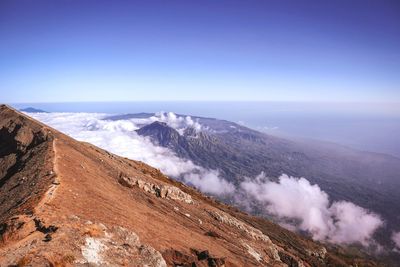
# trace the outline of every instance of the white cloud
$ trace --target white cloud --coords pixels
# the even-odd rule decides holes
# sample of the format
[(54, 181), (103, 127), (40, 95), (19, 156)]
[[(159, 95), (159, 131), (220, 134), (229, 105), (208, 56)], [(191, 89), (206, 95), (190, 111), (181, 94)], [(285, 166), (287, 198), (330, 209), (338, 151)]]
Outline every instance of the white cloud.
[(392, 235), (392, 240), (395, 244), (395, 251), (400, 252), (400, 232), (394, 232)]
[(223, 194), (232, 193), (235, 191), (235, 187), (230, 183), (223, 179), (219, 177), (218, 171), (213, 170), (211, 171), (207, 171), (206, 173), (202, 172), (198, 173), (188, 173), (184, 175), (184, 180), (186, 183), (190, 183), (203, 192), (207, 192), (218, 195)]
[(366, 246), (368, 245), (371, 238), (376, 229), (383, 225), (383, 222), (379, 216), (364, 209), (350, 202), (344, 201), (335, 202), (331, 205), (330, 209), (333, 219), (338, 221), (334, 222), (335, 227), (334, 232), (330, 234), (330, 241), (335, 243), (344, 244), (348, 244), (358, 242)]
[(301, 230), (309, 232), (315, 240), (326, 240), (334, 243), (343, 244), (348, 244), (358, 242), (366, 246), (370, 243), (373, 234), (383, 223), (379, 216), (368, 211), (350, 202), (343, 201), (330, 203), (328, 195), (317, 185), (311, 185), (309, 181), (304, 178), (296, 178), (283, 175), (280, 177), (278, 182), (269, 181), (263, 173), (252, 180), (246, 179), (240, 186), (242, 190), (257, 200), (266, 204), (266, 210), (270, 213), (277, 216), (282, 219), (294, 219), (298, 221), (297, 227)]
[(163, 113), (148, 119), (135, 119), (111, 121), (112, 120), (101, 120), (107, 114), (89, 113), (30, 113), (29, 115), (58, 130), (69, 135), (78, 140), (88, 142), (118, 155), (132, 159), (142, 161), (154, 167), (159, 169), (165, 174), (177, 178), (183, 179), (186, 183), (190, 183), (204, 192), (214, 194), (231, 193), (234, 186), (219, 176), (218, 172), (214, 170), (209, 170), (196, 165), (189, 160), (180, 158), (172, 151), (167, 148), (155, 145), (148, 138), (140, 136), (135, 132), (141, 125), (151, 123), (158, 118), (179, 130), (183, 130), (187, 127), (201, 127), (189, 117), (178, 117), (172, 113)]
[(149, 120), (153, 121), (157, 121), (164, 122), (169, 126), (173, 128), (178, 131), (182, 136), (186, 128), (191, 127), (189, 128), (193, 128), (197, 131), (201, 131), (202, 127), (198, 122), (193, 120), (190, 116), (177, 116), (175, 113), (171, 112), (160, 112), (155, 114), (155, 116), (150, 117)]

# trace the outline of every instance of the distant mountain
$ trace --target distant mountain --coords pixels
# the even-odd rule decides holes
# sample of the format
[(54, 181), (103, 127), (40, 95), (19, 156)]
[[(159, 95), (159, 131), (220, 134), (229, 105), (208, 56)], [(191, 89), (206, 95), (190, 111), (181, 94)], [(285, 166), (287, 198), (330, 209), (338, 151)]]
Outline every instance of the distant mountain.
[(30, 113), (48, 113), (48, 112), (43, 110), (34, 108), (32, 107), (27, 107), (29, 108), (24, 108), (19, 110), (25, 112)]
[(143, 127), (137, 131), (140, 134), (138, 135), (151, 136), (153, 141), (154, 140), (158, 140), (157, 141), (161, 145), (167, 147), (167, 146), (173, 148), (178, 148), (180, 144), (181, 143), (186, 141), (186, 139), (179, 134), (176, 130), (170, 127), (166, 125), (166, 123), (157, 121)]
[[(264, 219), (251, 216), (206, 197), (194, 189), (170, 179), (157, 170), (143, 163), (120, 157), (87, 143), (79, 142), (2, 104), (0, 113), (0, 266), (152, 266), (156, 267), (177, 266), (348, 266), (379, 266), (356, 251), (352, 253), (332, 246), (324, 247), (320, 244), (300, 236)], [(179, 144), (180, 137), (162, 123), (155, 123), (140, 132), (147, 133), (154, 132), (154, 138), (167, 139), (167, 143)], [(186, 138), (194, 135), (192, 131)]]
[[(293, 141), (261, 133), (229, 121), (198, 117), (191, 117), (202, 125), (203, 130), (198, 132), (191, 128), (187, 128), (183, 134), (164, 123), (156, 122), (142, 127), (136, 132), (140, 135), (149, 137), (154, 143), (171, 149), (180, 157), (189, 159), (198, 165), (211, 169), (218, 169), (223, 177), (237, 185), (247, 177), (254, 177), (263, 172), (268, 176), (276, 179), (282, 174), (306, 178), (312, 183), (318, 184), (334, 200), (347, 200), (382, 215), (388, 225), (387, 229), (379, 232), (377, 238), (389, 244), (392, 230), (399, 231), (400, 219), (400, 195), (397, 191), (400, 187), (400, 159), (389, 155), (354, 150), (340, 145), (322, 142), (300, 141)], [(135, 118), (136, 114), (120, 115), (119, 119)], [(111, 116), (105, 119), (113, 119)]]

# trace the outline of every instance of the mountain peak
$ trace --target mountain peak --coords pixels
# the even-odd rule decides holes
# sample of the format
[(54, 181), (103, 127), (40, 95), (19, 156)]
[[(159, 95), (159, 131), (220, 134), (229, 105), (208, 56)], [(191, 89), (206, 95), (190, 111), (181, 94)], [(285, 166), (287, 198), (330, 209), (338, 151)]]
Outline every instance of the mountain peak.
[[(318, 266), (327, 264), (346, 265), (348, 260), (326, 251), (321, 245), (301, 237), (263, 219), (250, 216), (204, 196), (194, 189), (170, 179), (157, 170), (143, 163), (122, 158), (89, 144), (79, 142), (38, 122), (11, 108), (1, 105), (0, 112), (0, 266), (72, 266), (183, 266)], [(152, 127), (167, 127), (161, 123), (155, 123)]]
[(154, 122), (143, 127), (141, 128), (144, 129), (172, 129), (173, 131), (173, 128), (168, 126), (167, 123), (158, 121), (154, 121)]
[(152, 123), (147, 125), (146, 125), (136, 131), (140, 135), (149, 137), (154, 141), (163, 146), (168, 146), (176, 144), (180, 142), (181, 137), (178, 131), (163, 122), (156, 121)]

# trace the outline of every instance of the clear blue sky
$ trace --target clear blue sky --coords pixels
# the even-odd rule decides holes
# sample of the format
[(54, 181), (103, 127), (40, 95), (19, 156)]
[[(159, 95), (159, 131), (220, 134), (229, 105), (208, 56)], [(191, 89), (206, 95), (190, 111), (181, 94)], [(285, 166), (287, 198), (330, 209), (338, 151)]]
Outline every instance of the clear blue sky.
[(384, 101), (400, 102), (400, 1), (377, 0), (293, 1), (280, 0), (272, 1), (137, 1), (66, 0), (0, 0), (0, 102), (110, 101), (165, 100), (271, 100), (294, 101)]

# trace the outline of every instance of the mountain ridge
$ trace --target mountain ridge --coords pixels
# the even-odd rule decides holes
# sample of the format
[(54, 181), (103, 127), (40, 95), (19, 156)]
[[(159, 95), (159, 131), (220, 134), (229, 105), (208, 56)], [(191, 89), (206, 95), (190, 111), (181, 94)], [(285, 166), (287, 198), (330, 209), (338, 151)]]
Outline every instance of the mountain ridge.
[(1, 224), (0, 266), (84, 266), (89, 263), (95, 266), (141, 266), (146, 264), (150, 266), (193, 266), (286, 266), (343, 266), (359, 262), (376, 266), (373, 262), (353, 255), (349, 260), (337, 251), (328, 251), (321, 245), (299, 236), (265, 220), (253, 217), (202, 195), (196, 190), (170, 179), (155, 169), (143, 163), (119, 157), (87, 143), (79, 142), (2, 104), (0, 108), (1, 172), (2, 192), (19, 190), (17, 206), (8, 206), (15, 201), (0, 193)]

